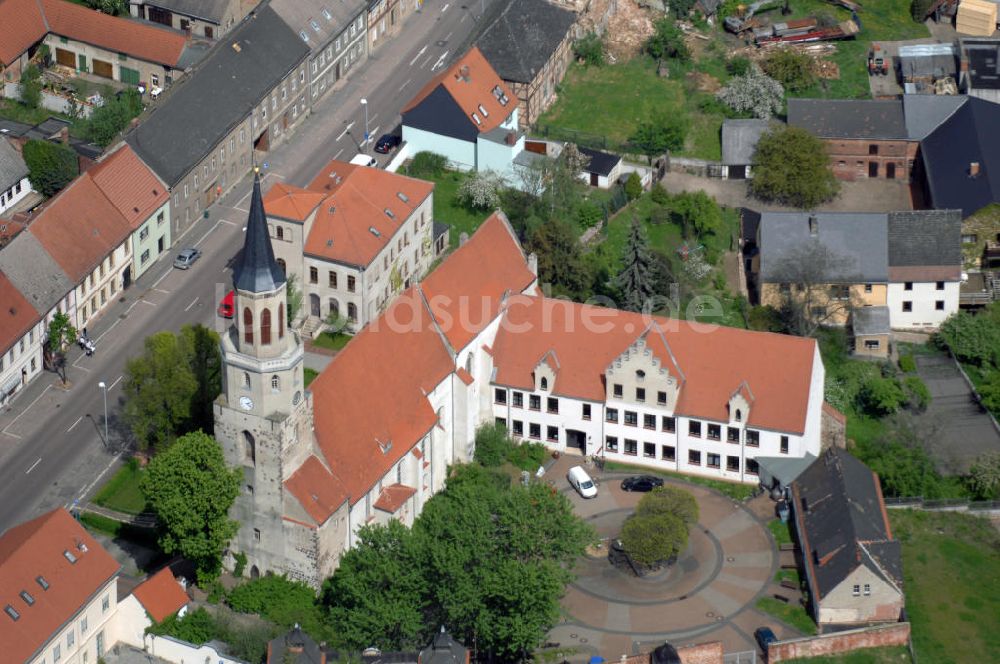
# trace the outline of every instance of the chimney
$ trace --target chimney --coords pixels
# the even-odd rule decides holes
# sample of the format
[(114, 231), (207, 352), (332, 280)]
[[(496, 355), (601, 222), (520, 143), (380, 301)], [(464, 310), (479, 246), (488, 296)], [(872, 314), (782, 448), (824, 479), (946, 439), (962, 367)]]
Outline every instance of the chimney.
[(64, 127), (59, 130), (58, 134), (59, 140), (62, 144), (67, 145), (69, 144), (69, 132), (68, 127)]
[(463, 65), (459, 71), (460, 76), (464, 82), (469, 82), (470, 78), (470, 69), (468, 65)]
[(510, 146), (514, 146), (517, 141), (517, 134), (513, 131), (509, 131), (505, 137), (505, 141), (506, 145)]
[(969, 166), (969, 176), (973, 178), (977, 177), (980, 173), (980, 162), (971, 162)]
[(809, 229), (810, 236), (815, 237), (818, 235), (818, 219), (815, 214), (810, 214), (808, 219)]

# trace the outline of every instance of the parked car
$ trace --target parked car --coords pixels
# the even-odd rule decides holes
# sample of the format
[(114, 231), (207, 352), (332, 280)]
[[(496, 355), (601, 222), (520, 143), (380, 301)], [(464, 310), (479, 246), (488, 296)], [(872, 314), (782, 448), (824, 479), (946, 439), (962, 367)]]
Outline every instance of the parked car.
[(648, 492), (656, 488), (663, 486), (663, 479), (658, 477), (646, 475), (629, 477), (624, 479), (621, 484), (622, 491)]
[(234, 304), (235, 294), (234, 290), (230, 290), (227, 295), (224, 296), (220, 302), (218, 309), (218, 314), (223, 317), (229, 319), (233, 318), (234, 312)]
[(567, 478), (571, 486), (584, 498), (589, 498), (597, 496), (597, 487), (595, 483), (581, 466), (574, 466), (568, 473)]
[(378, 163), (376, 159), (364, 153), (359, 153), (349, 161), (351, 164), (355, 165), (371, 167), (377, 167)]
[(185, 248), (177, 256), (173, 264), (175, 268), (182, 269), (188, 269), (201, 255), (201, 251), (196, 248)]
[(376, 143), (374, 150), (379, 153), (383, 154), (387, 154), (396, 148), (401, 144), (401, 137), (397, 135), (389, 133), (386, 133), (381, 136)]
[(771, 628), (764, 626), (756, 629), (754, 633), (755, 640), (765, 655), (767, 655), (769, 646), (778, 640)]

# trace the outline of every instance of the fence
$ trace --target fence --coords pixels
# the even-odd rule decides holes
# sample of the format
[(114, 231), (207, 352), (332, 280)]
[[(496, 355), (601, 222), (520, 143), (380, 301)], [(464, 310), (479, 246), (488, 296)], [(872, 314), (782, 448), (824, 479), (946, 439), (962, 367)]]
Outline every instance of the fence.
[(883, 499), (888, 509), (915, 509), (927, 511), (940, 511), (969, 512), (977, 515), (992, 516), (1000, 516), (1000, 501), (970, 501), (962, 499), (936, 499), (928, 500), (921, 497), (888, 497)]
[(793, 639), (772, 643), (768, 649), (768, 663), (773, 663), (793, 659), (822, 656), (848, 652), (864, 648), (895, 646), (908, 646), (911, 631), (909, 622), (900, 622), (838, 632), (811, 637)]
[(605, 136), (557, 126), (539, 124), (533, 129), (532, 133), (546, 139), (573, 143), (580, 146), (613, 152), (624, 155), (638, 155), (647, 156), (640, 146), (627, 142), (620, 142), (612, 140)]

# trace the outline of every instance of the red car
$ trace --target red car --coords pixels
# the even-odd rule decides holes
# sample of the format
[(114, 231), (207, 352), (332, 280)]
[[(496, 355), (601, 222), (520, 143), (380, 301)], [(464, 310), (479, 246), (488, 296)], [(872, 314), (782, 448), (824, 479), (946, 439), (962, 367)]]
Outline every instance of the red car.
[(225, 318), (233, 318), (235, 302), (234, 303), (235, 294), (233, 290), (230, 290), (220, 302), (218, 309), (218, 314)]

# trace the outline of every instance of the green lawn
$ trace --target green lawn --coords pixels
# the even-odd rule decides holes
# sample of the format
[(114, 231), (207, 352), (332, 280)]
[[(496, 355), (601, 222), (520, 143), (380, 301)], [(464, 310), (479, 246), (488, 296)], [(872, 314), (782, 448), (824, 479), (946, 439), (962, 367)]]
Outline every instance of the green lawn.
[(800, 658), (789, 660), (782, 660), (788, 664), (908, 664), (912, 661), (907, 647), (884, 647), (863, 649), (843, 654), (822, 656), (809, 658)]
[(123, 527), (122, 523), (113, 520), (96, 514), (88, 513), (85, 512), (80, 514), (80, 520), (83, 525), (94, 531), (113, 537), (118, 537)]
[(816, 625), (803, 607), (794, 600), (788, 603), (782, 602), (768, 595), (759, 599), (756, 604), (756, 608), (780, 620), (807, 635), (816, 634), (817, 630)]
[(912, 625), (913, 641), (918, 661), (939, 664), (964, 664), (968, 662), (1000, 662), (1000, 533), (985, 519), (958, 513), (939, 513), (892, 509), (890, 518), (895, 536), (902, 545), (906, 609)]
[(800, 586), (801, 582), (798, 571), (795, 569), (779, 569), (775, 574), (774, 581), (779, 584), (783, 581), (791, 581)]
[(450, 245), (453, 249), (458, 246), (461, 233), (468, 233), (470, 237), (475, 231), (490, 214), (486, 211), (471, 209), (459, 202), (456, 197), (458, 189), (469, 174), (452, 171), (446, 171), (438, 177), (419, 176), (423, 179), (435, 182), (433, 206), (433, 212), (435, 220), (448, 224), (450, 228)]
[(305, 387), (308, 387), (311, 383), (319, 374), (316, 370), (309, 368), (304, 368), (304, 381)]
[(793, 540), (790, 532), (789, 525), (779, 519), (773, 519), (767, 524), (770, 531), (776, 542), (779, 546), (783, 544), (791, 544)]
[(341, 350), (350, 340), (352, 336), (348, 334), (324, 331), (313, 340), (313, 345), (330, 350)]
[(732, 482), (654, 469), (617, 462), (607, 461), (605, 465), (605, 471), (624, 472), (642, 474), (656, 475), (684, 481), (714, 489), (735, 500), (741, 501), (749, 497), (755, 489), (755, 485)]
[(130, 514), (140, 514), (146, 506), (146, 501), (139, 488), (139, 480), (142, 472), (136, 460), (131, 458), (121, 469), (104, 484), (93, 500), (94, 503), (113, 510)]

